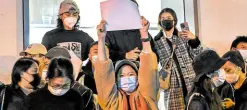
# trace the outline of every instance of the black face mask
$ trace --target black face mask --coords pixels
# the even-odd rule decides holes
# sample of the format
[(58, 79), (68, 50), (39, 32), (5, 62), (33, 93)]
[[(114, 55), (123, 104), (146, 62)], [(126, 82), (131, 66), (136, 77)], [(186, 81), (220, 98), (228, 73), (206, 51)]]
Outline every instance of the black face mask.
[(162, 28), (166, 30), (166, 31), (170, 31), (173, 27), (173, 20), (162, 20), (161, 23)]
[[(28, 83), (32, 85), (34, 89), (37, 89), (37, 87), (40, 83), (41, 82), (41, 78), (40, 78), (39, 74), (28, 74), (33, 76), (33, 81), (32, 81)], [(23, 80), (24, 78), (27, 82), (28, 80), (23, 77)]]
[(34, 78), (32, 82), (29, 83), (35, 88), (33, 89), (36, 89), (39, 84), (40, 84), (41, 80), (40, 76), (38, 75), (40, 74), (32, 74), (33, 78)]

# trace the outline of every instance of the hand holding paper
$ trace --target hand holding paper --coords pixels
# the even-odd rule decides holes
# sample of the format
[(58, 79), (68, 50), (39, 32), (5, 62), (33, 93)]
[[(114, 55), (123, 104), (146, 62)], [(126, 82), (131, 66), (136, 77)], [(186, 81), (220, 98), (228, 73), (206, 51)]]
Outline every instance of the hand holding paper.
[(136, 4), (130, 0), (106, 0), (108, 1), (101, 2), (101, 13), (102, 19), (103, 19), (107, 22), (106, 29), (108, 31), (125, 30), (136, 29), (140, 29), (141, 27), (140, 15)]
[(142, 28), (140, 29), (140, 33), (142, 38), (147, 38), (148, 37), (148, 33), (149, 25), (150, 27), (149, 21), (147, 21), (145, 17), (142, 16), (141, 18), (142, 24)]
[(106, 21), (104, 20), (102, 20), (98, 26), (97, 24), (97, 30), (98, 38), (99, 40), (103, 39), (106, 35)]

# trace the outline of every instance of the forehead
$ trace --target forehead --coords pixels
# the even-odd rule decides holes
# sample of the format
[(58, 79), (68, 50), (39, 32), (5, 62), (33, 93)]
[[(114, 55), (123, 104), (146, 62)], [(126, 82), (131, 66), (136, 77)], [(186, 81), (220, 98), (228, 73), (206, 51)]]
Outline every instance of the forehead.
[(239, 42), (237, 46), (244, 46), (242, 45), (247, 46), (247, 42), (240, 42), (240, 44)]
[(173, 16), (169, 13), (167, 12), (165, 12), (161, 14), (162, 19), (163, 18), (167, 18), (165, 17), (169, 18), (173, 18)]
[(94, 45), (89, 49), (91, 50), (98, 49), (98, 44), (96, 44)]
[(122, 75), (124, 73), (135, 72), (133, 68), (132, 67), (128, 65), (124, 65), (122, 68)]
[(38, 69), (38, 64), (37, 63), (33, 63), (29, 69), (27, 70), (31, 70), (29, 71), (36, 69)]
[(223, 66), (224, 69), (232, 69), (236, 68), (236, 65), (233, 63), (229, 61), (227, 61)]

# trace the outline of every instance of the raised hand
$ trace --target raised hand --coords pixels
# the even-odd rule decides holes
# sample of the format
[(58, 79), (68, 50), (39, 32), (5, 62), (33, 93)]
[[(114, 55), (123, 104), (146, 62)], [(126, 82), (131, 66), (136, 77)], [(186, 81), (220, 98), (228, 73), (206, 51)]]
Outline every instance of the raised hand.
[(147, 21), (145, 17), (141, 16), (142, 29), (141, 27), (140, 32), (142, 38), (147, 38), (148, 36), (148, 30), (150, 25), (149, 21)]
[(105, 38), (106, 34), (106, 28), (105, 24), (106, 26), (106, 21), (105, 20), (101, 20), (100, 24), (98, 26), (97, 24), (97, 29), (98, 39), (101, 39)]
[(196, 37), (193, 33), (187, 30), (183, 30), (185, 31), (180, 32), (180, 36), (186, 39), (191, 40), (195, 39)]

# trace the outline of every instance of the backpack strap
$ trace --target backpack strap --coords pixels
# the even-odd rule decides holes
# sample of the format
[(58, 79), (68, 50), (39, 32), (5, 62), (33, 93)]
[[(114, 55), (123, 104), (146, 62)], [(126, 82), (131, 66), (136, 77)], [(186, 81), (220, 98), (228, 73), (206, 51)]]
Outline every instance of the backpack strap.
[(6, 92), (6, 85), (2, 90), (0, 95), (1, 99), (1, 110), (3, 110), (3, 109), (5, 98), (6, 94), (5, 96)]
[(192, 94), (189, 99), (188, 102), (186, 109), (187, 110), (189, 110), (189, 106), (194, 96), (200, 96), (204, 98), (206, 98), (201, 94), (196, 92)]

